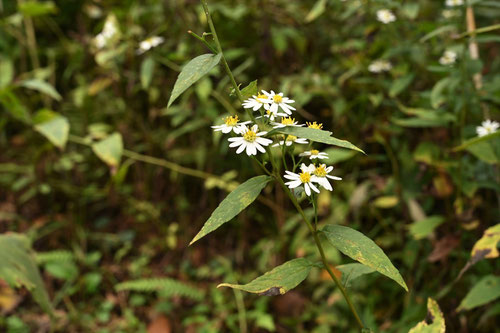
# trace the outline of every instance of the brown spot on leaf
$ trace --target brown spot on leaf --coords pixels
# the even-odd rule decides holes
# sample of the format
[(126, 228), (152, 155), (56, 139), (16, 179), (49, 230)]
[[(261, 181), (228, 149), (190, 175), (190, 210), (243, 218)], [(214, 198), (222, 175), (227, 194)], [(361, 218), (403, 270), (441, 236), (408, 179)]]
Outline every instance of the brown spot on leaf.
[(258, 296), (273, 296), (280, 295), (282, 294), (281, 289), (280, 287), (272, 287), (268, 289), (268, 290), (258, 294), (260, 295)]

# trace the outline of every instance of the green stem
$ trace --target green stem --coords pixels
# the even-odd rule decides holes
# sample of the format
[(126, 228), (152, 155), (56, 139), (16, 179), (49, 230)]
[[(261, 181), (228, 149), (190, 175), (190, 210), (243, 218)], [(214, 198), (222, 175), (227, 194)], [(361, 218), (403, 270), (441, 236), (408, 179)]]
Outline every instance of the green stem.
[(213, 53), (216, 54), (218, 53), (217, 50), (212, 47), (205, 39), (205, 38), (198, 35), (190, 30), (187, 32), (194, 37), (199, 40), (206, 45), (209, 50)]
[(296, 199), (286, 186), (280, 176), (276, 177), (276, 178), (285, 192), (286, 192), (293, 204), (306, 223), (313, 237), (320, 254), (323, 264), (325, 268), (343, 295), (352, 313), (361, 329), (364, 329), (364, 325), (361, 320), (347, 292), (333, 272), (329, 266), (322, 246), (318, 236), (318, 232), (314, 228), (302, 209)]
[[(36, 39), (35, 31), (33, 23), (32, 18), (28, 16), (24, 16), (24, 22), (26, 33), (26, 38), (29, 52), (33, 68), (36, 69), (40, 68), (40, 65), (38, 57), (38, 51)], [(19, 5), (23, 4), (23, 0), (18, 0)]]
[(241, 291), (234, 289), (233, 290), (237, 306), (238, 312), (239, 323), (240, 331), (241, 333), (245, 333), (248, 331), (247, 324), (246, 316), (246, 312)]

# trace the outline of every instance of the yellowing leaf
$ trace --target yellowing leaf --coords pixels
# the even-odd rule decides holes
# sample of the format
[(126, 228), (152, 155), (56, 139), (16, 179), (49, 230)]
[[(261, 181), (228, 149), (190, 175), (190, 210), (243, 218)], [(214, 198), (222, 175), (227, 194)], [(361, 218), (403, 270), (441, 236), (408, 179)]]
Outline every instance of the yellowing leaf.
[(414, 327), (408, 333), (445, 333), (446, 330), (445, 325), (445, 321), (442, 313), (437, 302), (431, 298), (428, 298), (427, 306), (428, 310), (426, 319), (420, 322)]
[(500, 242), (500, 224), (498, 224), (485, 230), (483, 237), (478, 241), (477, 241), (472, 250), (471, 255), (471, 259), (476, 262), (484, 258), (495, 258), (499, 257), (498, 243)]
[(34, 126), (35, 130), (42, 134), (44, 136), (53, 144), (60, 149), (64, 149), (68, 138), (70, 126), (68, 121), (66, 117), (60, 116), (56, 116), (56, 117), (48, 121), (37, 124)]
[(223, 283), (216, 287), (228, 287), (262, 295), (267, 296), (283, 295), (288, 291), (294, 288), (304, 280), (308, 275), (313, 265), (311, 262), (303, 258), (297, 258), (299, 259), (294, 259), (274, 268), (274, 269), (255, 279), (248, 284), (242, 285)]
[(103, 161), (111, 167), (115, 167), (119, 165), (123, 151), (123, 143), (121, 134), (117, 133), (113, 133), (113, 134), (106, 138), (92, 145), (92, 149), (97, 156)]
[(397, 205), (399, 200), (398, 197), (394, 196), (384, 196), (377, 198), (373, 203), (374, 206), (380, 208), (386, 208), (384, 209), (392, 208)]

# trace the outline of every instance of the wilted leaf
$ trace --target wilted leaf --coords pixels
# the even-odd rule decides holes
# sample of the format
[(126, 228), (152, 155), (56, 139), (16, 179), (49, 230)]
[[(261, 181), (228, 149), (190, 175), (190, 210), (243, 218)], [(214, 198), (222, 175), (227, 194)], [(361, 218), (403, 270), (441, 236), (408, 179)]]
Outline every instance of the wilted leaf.
[(468, 292), (466, 296), (462, 301), (456, 311), (469, 310), (474, 308), (488, 303), (500, 297), (500, 277), (489, 275), (484, 277)]
[(423, 220), (415, 222), (409, 225), (409, 231), (412, 236), (417, 240), (424, 238), (430, 235), (434, 230), (436, 228), (440, 225), (445, 221), (444, 217), (440, 216), (431, 216)]
[(120, 133), (113, 133), (108, 137), (92, 145), (92, 149), (94, 152), (100, 159), (111, 167), (115, 167), (119, 165), (123, 151), (123, 144), (122, 137)]
[(428, 299), (427, 306), (428, 310), (426, 319), (420, 322), (414, 327), (408, 333), (445, 333), (446, 330), (445, 325), (445, 321), (442, 313), (437, 302), (429, 297)]
[(485, 230), (483, 237), (478, 241), (477, 241), (472, 250), (471, 254), (471, 258), (474, 262), (474, 263), (484, 258), (490, 259), (499, 257), (498, 243), (500, 242), (500, 224), (498, 224)]
[(58, 101), (59, 101), (63, 98), (61, 96), (52, 85), (45, 81), (37, 79), (32, 79), (30, 80), (23, 81), (19, 84), (22, 86), (29, 89), (35, 90), (47, 95), (52, 98)]
[(376, 270), (380, 273), (394, 280), (407, 291), (408, 291), (406, 284), (398, 271), (393, 265), (390, 260), (385, 254), (381, 248), (376, 245), (373, 241), (361, 233), (351, 228), (338, 225), (327, 225), (322, 230), (328, 241), (336, 248), (344, 254), (361, 263)]
[(251, 178), (240, 185), (223, 200), (205, 223), (201, 230), (193, 239), (190, 243), (190, 245), (209, 233), (215, 230), (225, 223), (229, 221), (237, 215), (248, 206), (257, 198), (261, 191), (272, 178), (264, 175)]
[(228, 287), (262, 295), (267, 296), (283, 295), (288, 291), (294, 288), (304, 280), (308, 275), (313, 265), (311, 262), (303, 258), (297, 258), (289, 261), (279, 266), (259, 277), (247, 284), (241, 285), (224, 283), (217, 286), (218, 287)]
[(214, 54), (204, 54), (193, 59), (184, 67), (179, 75), (172, 91), (172, 93), (168, 103), (168, 107), (186, 90), (193, 84), (206, 74), (220, 62), (222, 54), (212, 55)]
[(52, 313), (53, 309), (41, 277), (32, 254), (28, 239), (25, 235), (13, 234), (8, 234), (0, 235), (0, 278), (4, 279), (11, 287), (24, 287), (32, 293), (35, 300), (42, 308), (46, 313)]

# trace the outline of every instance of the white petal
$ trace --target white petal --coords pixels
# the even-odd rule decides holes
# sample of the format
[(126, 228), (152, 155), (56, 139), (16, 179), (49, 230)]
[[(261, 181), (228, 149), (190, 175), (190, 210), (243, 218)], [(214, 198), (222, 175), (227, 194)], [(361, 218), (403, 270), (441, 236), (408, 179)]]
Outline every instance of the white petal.
[(246, 144), (244, 143), (242, 143), (237, 150), (236, 153), (239, 154), (244, 150), (245, 150), (246, 146)]
[(262, 153), (264, 153), (267, 151), (257, 142), (255, 142), (255, 146), (257, 149), (258, 150)]
[(288, 183), (288, 187), (292, 189), (297, 187), (301, 185), (303, 183), (299, 180), (296, 181), (292, 182), (290, 182)]
[(314, 185), (312, 183), (308, 183), (308, 184), (315, 192), (320, 193), (319, 189)]
[(305, 191), (308, 196), (312, 195), (311, 194), (311, 191), (308, 183), (305, 183), (304, 186)]
[(227, 139), (229, 140), (227, 141), (232, 142), (241, 142), (245, 140), (241, 137), (232, 137)]

